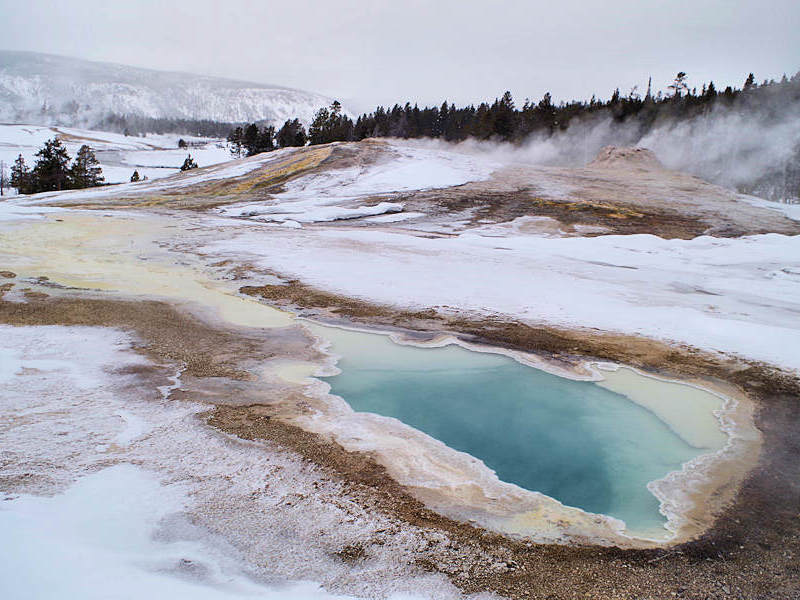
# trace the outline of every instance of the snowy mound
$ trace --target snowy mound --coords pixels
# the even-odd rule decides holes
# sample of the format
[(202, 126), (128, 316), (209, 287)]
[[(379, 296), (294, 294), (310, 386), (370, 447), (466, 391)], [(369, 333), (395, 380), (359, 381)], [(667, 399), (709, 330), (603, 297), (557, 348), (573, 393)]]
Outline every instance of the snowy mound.
[(180, 73), (165, 72), (30, 52), (0, 51), (0, 119), (7, 121), (80, 126), (89, 124), (109, 114), (164, 118), (205, 119), (226, 122), (249, 122), (263, 120), (279, 125), (291, 117), (308, 123), (318, 109), (331, 103), (331, 99), (318, 94), (282, 87)]
[(647, 170), (662, 170), (664, 167), (651, 150), (640, 147), (628, 147), (604, 146), (600, 151), (594, 160), (587, 165), (590, 168), (610, 169), (633, 168)]

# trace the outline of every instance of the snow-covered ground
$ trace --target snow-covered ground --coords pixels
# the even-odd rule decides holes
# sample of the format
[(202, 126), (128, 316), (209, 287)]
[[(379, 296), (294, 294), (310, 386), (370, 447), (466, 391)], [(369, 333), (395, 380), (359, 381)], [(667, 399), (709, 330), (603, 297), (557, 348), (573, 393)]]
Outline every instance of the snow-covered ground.
[[(13, 205), (19, 209), (23, 207), (27, 214), (35, 213), (39, 204), (51, 202), (58, 198), (66, 200), (87, 200), (101, 201), (106, 198), (157, 193), (161, 191), (188, 188), (194, 185), (208, 182), (233, 178), (248, 174), (281, 157), (294, 149), (283, 149), (238, 160), (222, 162), (203, 169), (182, 172), (177, 168), (168, 174), (174, 176), (156, 180), (122, 183), (112, 186), (103, 186), (63, 192), (47, 192), (15, 199)], [(7, 212), (16, 210), (8, 207)]]
[[(102, 168), (106, 183), (128, 182), (135, 169), (140, 176), (152, 179), (162, 178), (177, 173), (188, 153), (202, 167), (229, 161), (231, 156), (224, 140), (168, 134), (160, 135), (150, 134), (145, 137), (125, 136), (120, 134), (63, 127), (53, 127), (18, 124), (0, 124), (0, 160), (5, 162), (7, 176), (13, 163), (21, 153), (29, 167), (33, 166), (36, 159), (35, 154), (47, 140), (58, 137), (62, 140), (71, 158), (75, 157), (80, 146), (87, 144), (94, 150)], [(177, 142), (182, 138), (189, 143), (199, 146), (185, 149), (177, 148)]]
[[(663, 239), (653, 235), (617, 235), (565, 238), (517, 227), (479, 226), (442, 239), (419, 235), (426, 225), (417, 223), (414, 231), (391, 227), (404, 213), (387, 215), (380, 229), (346, 226), (285, 231), (280, 228), (235, 230), (232, 239), (217, 239), (202, 250), (235, 259), (243, 259), (323, 289), (380, 303), (404, 307), (447, 307), (480, 315), (499, 314), (529, 322), (636, 334), (734, 354), (793, 369), (800, 367), (800, 237), (771, 234), (734, 238)], [(233, 205), (219, 210), (224, 215), (305, 222), (330, 220), (330, 208), (349, 203), (359, 209), (399, 210), (390, 203), (369, 207), (360, 206), (360, 198), (396, 191), (442, 187), (486, 178), (497, 165), (465, 153), (395, 142), (391, 149), (401, 157), (396, 161), (313, 174), (293, 181), (273, 202)]]
[(800, 221), (800, 203), (779, 202), (767, 200), (753, 196), (741, 194), (740, 198), (744, 201), (750, 204), (782, 213), (792, 220)]
[[(419, 598), (408, 590), (426, 590), (422, 597), (454, 600), (462, 596), (443, 577), (424, 574), (405, 576), (388, 551), (373, 567), (355, 571), (332, 554), (338, 547), (387, 526), (384, 517), (362, 513), (357, 518), (330, 500), (339, 488), (293, 456), (260, 444), (238, 442), (204, 425), (196, 416), (208, 406), (165, 399), (167, 388), (137, 377), (136, 372), (152, 372), (153, 365), (133, 351), (130, 335), (110, 328), (49, 326), (19, 327), (0, 325), (0, 441), (2, 489), (0, 495), (0, 596), (11, 599), (100, 598), (138, 599), (142, 598), (209, 599), (252, 597), (271, 599), (323, 600), (341, 598), (308, 581), (339, 585), (346, 581), (350, 587), (370, 597)], [(169, 368), (157, 367), (169, 382)]]
[[(442, 238), (425, 235), (426, 221), (410, 229), (403, 228), (403, 203), (383, 201), (381, 195), (408, 190), (438, 188), (487, 179), (499, 165), (490, 158), (455, 149), (394, 141), (378, 160), (344, 168), (316, 171), (287, 183), (286, 189), (271, 200), (230, 205), (204, 217), (215, 232), (212, 240), (201, 241), (202, 251), (258, 265), (317, 287), (372, 301), (404, 307), (441, 307), (483, 315), (499, 314), (528, 322), (635, 334), (737, 355), (793, 369), (800, 367), (800, 236), (769, 234), (735, 238), (664, 239), (653, 235), (614, 235), (565, 238), (529, 227), (471, 226)], [(285, 149), (167, 180), (69, 193), (97, 198), (147, 187), (149, 192), (244, 175), (296, 150)], [(374, 226), (315, 227), (312, 223), (365, 216)], [(292, 227), (262, 227), (227, 218), (246, 216)], [(5, 213), (7, 218), (21, 216), (15, 202)]]
[(371, 216), (392, 215), (385, 222), (402, 220), (401, 216), (392, 214), (404, 210), (401, 202), (382, 202), (363, 206), (362, 201), (367, 197), (406, 191), (444, 188), (487, 179), (500, 164), (490, 157), (432, 147), (422, 143), (394, 141), (387, 145), (388, 151), (381, 155), (377, 162), (344, 168), (316, 172), (288, 183), (285, 190), (270, 201), (237, 203), (220, 208), (218, 212), (225, 216), (253, 218), (260, 221), (302, 223), (325, 222)]
[(638, 334), (743, 356), (794, 369), (800, 367), (800, 238), (772, 234), (733, 239), (702, 237), (691, 240), (664, 240), (653, 235), (609, 236), (590, 238), (547, 238), (532, 236), (485, 237), (469, 233), (452, 238), (432, 239), (404, 233), (347, 228), (285, 232), (270, 229), (268, 244), (260, 231), (241, 231), (232, 239), (210, 243), (204, 250), (228, 257), (239, 257), (315, 286), (379, 303), (407, 307), (447, 307), (484, 315), (501, 314), (524, 321)]
[(64, 493), (53, 497), (21, 496), (6, 501), (0, 510), (0, 526), (4, 541), (0, 555), (0, 575), (5, 597), (48, 600), (54, 597), (93, 599), (132, 599), (166, 597), (174, 599), (211, 600), (258, 597), (267, 600), (333, 600), (346, 598), (324, 592), (317, 584), (299, 583), (277, 587), (269, 587), (247, 578), (197, 540), (157, 539), (162, 533), (158, 523), (183, 509), (188, 499), (177, 490), (166, 488), (151, 474), (131, 464), (120, 464), (85, 476)]

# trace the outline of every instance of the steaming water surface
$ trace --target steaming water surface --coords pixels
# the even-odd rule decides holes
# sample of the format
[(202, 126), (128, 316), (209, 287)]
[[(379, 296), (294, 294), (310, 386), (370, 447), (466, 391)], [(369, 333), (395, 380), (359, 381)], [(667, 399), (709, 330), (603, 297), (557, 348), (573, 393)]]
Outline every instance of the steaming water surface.
[[(332, 351), (341, 357), (337, 364), (342, 373), (325, 378), (335, 394), (345, 399), (354, 410), (393, 417), (459, 450), (481, 459), (503, 481), (545, 494), (571, 506), (625, 520), (628, 531), (638, 535), (664, 533), (665, 518), (659, 513), (659, 502), (647, 488), (648, 482), (659, 479), (691, 459), (723, 445), (725, 439), (711, 410), (720, 407), (688, 399), (683, 416), (661, 419), (645, 399), (664, 397), (665, 387), (677, 385), (638, 375), (635, 400), (597, 384), (567, 379), (522, 364), (504, 355), (474, 352), (455, 346), (424, 348), (396, 345), (386, 336), (322, 328), (314, 328), (332, 343)], [(690, 427), (682, 431), (682, 422), (693, 427), (699, 422), (717, 435), (693, 436)]]

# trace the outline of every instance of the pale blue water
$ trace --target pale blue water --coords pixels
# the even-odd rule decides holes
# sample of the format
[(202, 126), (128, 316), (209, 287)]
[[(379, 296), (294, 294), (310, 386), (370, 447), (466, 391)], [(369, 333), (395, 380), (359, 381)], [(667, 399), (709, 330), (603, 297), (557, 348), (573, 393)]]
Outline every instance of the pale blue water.
[(355, 337), (333, 346), (336, 352), (344, 355), (337, 364), (342, 373), (326, 379), (335, 394), (346, 400), (353, 409), (397, 418), (454, 448), (482, 459), (503, 481), (556, 498), (564, 504), (623, 519), (630, 530), (651, 531), (664, 525), (657, 499), (645, 488), (648, 482), (662, 477), (704, 451), (689, 445), (653, 414), (623, 396), (593, 384), (566, 379), (526, 366), (504, 356), (472, 352), (453, 346), (436, 349), (422, 349), (368, 341), (363, 348)]

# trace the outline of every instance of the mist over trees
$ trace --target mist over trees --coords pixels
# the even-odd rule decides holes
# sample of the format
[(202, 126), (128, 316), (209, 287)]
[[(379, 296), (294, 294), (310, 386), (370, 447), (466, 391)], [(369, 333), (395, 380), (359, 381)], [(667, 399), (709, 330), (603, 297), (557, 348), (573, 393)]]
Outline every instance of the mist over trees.
[(642, 145), (653, 149), (667, 165), (743, 191), (774, 199), (800, 198), (800, 74), (758, 84), (753, 73), (746, 75), (741, 88), (729, 86), (719, 91), (713, 81), (691, 88), (689, 75), (681, 70), (667, 87), (668, 93), (652, 93), (651, 81), (642, 95), (636, 86), (624, 95), (616, 88), (608, 100), (596, 99), (555, 103), (548, 92), (537, 102), (526, 98), (520, 106), (508, 91), (491, 103), (458, 107), (445, 101), (439, 106), (421, 108), (410, 103), (381, 107), (351, 120), (338, 101), (317, 111), (306, 134), (299, 120), (287, 121), (277, 134), (255, 124), (236, 128), (228, 138), (234, 156), (246, 156), (280, 147), (321, 144), (342, 141), (358, 141), (372, 137), (427, 138), (458, 142), (470, 139), (511, 143), (528, 150), (532, 161), (541, 164), (579, 165), (588, 162), (603, 145)]
[(359, 116), (354, 123), (333, 106), (318, 111), (309, 133), (310, 143), (317, 144), (335, 141), (356, 141), (372, 137), (428, 138), (459, 142), (469, 139), (504, 142), (529, 147), (540, 141), (541, 152), (531, 152), (531, 159), (547, 164), (586, 164), (603, 145), (644, 145), (653, 149), (669, 164), (742, 191), (776, 199), (800, 197), (800, 74), (758, 84), (752, 72), (745, 79), (741, 88), (729, 86), (720, 91), (713, 82), (690, 88), (688, 73), (679, 72), (667, 88), (670, 92), (653, 94), (650, 81), (644, 95), (635, 87), (624, 95), (617, 88), (607, 101), (593, 97), (589, 100), (554, 103), (549, 92), (536, 102), (526, 98), (520, 107), (508, 91), (491, 103), (459, 107), (447, 102), (439, 106), (421, 108), (410, 103), (387, 108), (380, 106), (373, 112)]
[[(521, 142), (532, 134), (550, 134), (565, 130), (575, 121), (599, 115), (610, 116), (616, 123), (636, 119), (643, 132), (661, 119), (687, 119), (721, 106), (747, 111), (756, 111), (765, 103), (770, 103), (778, 111), (780, 103), (793, 104), (800, 100), (800, 72), (790, 79), (785, 76), (779, 81), (766, 81), (756, 85), (753, 74), (749, 75), (740, 89), (729, 86), (720, 93), (713, 82), (689, 89), (687, 73), (680, 71), (668, 87), (670, 93), (653, 95), (650, 86), (643, 96), (635, 86), (625, 96), (617, 88), (607, 101), (593, 97), (588, 101), (573, 101), (554, 104), (550, 92), (546, 93), (538, 102), (527, 99), (518, 107), (509, 91), (490, 103), (460, 107), (445, 102), (440, 106), (422, 108), (408, 103), (387, 108), (380, 106), (373, 112), (359, 116), (351, 130), (345, 127), (321, 137), (326, 141), (311, 136), (311, 144), (339, 140), (360, 140), (368, 137), (439, 138), (449, 141), (462, 141), (470, 138), (511, 142)], [(315, 120), (329, 121), (329, 109), (322, 109)]]
[(224, 138), (234, 129), (243, 124), (223, 122), (204, 119), (197, 120), (174, 118), (156, 118), (133, 115), (108, 114), (102, 118), (94, 121), (86, 126), (90, 129), (108, 131), (141, 137), (149, 133), (158, 134), (183, 134), (201, 137)]

